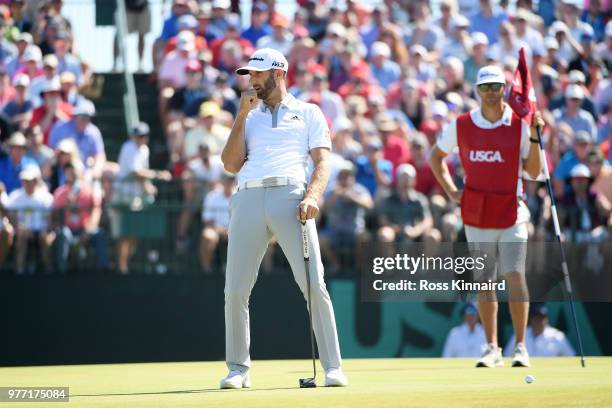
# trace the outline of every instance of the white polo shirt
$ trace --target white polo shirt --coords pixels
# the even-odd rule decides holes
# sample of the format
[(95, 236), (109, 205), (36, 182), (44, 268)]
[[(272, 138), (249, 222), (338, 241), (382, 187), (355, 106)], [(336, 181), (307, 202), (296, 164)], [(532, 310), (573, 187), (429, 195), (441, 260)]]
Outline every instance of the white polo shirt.
[(307, 167), (310, 150), (314, 148), (326, 148), (331, 150), (331, 142), (329, 129), (325, 117), (318, 106), (298, 100), (289, 93), (271, 112), (263, 102), (248, 114), (245, 125), (245, 139), (247, 156), (246, 161), (237, 175), (238, 184), (248, 181), (269, 177), (284, 176), (292, 177), (302, 182), (307, 183)]

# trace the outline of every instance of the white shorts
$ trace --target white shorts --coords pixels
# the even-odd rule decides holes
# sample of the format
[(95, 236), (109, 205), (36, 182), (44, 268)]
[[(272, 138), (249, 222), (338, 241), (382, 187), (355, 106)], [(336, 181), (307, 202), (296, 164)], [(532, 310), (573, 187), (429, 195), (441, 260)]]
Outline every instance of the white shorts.
[[(465, 225), (465, 230), (466, 236), (472, 250), (480, 251), (486, 253), (489, 258), (497, 260), (497, 268), (501, 274), (513, 272), (525, 273), (525, 266), (527, 251), (528, 230), (527, 226), (528, 222), (522, 222), (504, 229), (484, 229)], [(487, 278), (494, 279), (496, 271), (489, 269), (489, 271), (485, 274)]]

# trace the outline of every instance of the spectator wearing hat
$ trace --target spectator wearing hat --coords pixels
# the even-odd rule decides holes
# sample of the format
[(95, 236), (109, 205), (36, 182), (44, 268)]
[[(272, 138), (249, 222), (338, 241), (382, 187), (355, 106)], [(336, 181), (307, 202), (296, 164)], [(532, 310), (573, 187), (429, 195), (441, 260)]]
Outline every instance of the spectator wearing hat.
[(441, 238), (439, 232), (433, 228), (433, 221), (427, 197), (415, 190), (416, 180), (416, 169), (411, 165), (406, 163), (399, 166), (396, 173), (396, 188), (382, 200), (377, 207), (377, 215), (379, 226), (377, 235), (380, 242), (386, 243), (410, 241), (429, 242), (438, 242)]
[[(582, 10), (580, 20), (589, 25), (593, 28), (595, 36), (595, 41), (599, 43), (605, 40), (606, 22), (606, 14), (602, 6), (602, 0), (590, 0), (588, 3), (588, 8)], [(608, 8), (610, 3), (604, 0)]]
[(221, 52), (225, 42), (236, 42), (241, 52), (241, 56), (250, 55), (255, 51), (252, 43), (248, 40), (240, 36), (241, 30), (240, 20), (238, 16), (233, 14), (228, 17), (224, 26), (224, 34), (222, 37), (218, 38), (211, 43), (209, 47), (213, 55), (212, 64), (218, 69), (221, 58)]
[(197, 36), (203, 37), (206, 41), (207, 44), (211, 44), (215, 40), (222, 37), (224, 33), (215, 26), (211, 25), (210, 22), (212, 18), (212, 7), (211, 3), (207, 2), (202, 2), (198, 7), (195, 15), (198, 25), (195, 32)]
[(24, 129), (29, 125), (32, 115), (33, 105), (30, 99), (28, 90), (30, 82), (28, 75), (20, 74), (13, 79), (13, 86), (15, 90), (15, 96), (6, 103), (2, 109), (2, 113), (14, 129)]
[(478, 71), (487, 64), (486, 59), (486, 55), (488, 51), (489, 41), (487, 35), (479, 31), (473, 31), (470, 37), (472, 45), (472, 49), (469, 57), (464, 62), (464, 78), (467, 83), (475, 83), (476, 81)]
[(164, 57), (164, 52), (165, 44), (173, 37), (177, 36), (178, 32), (177, 21), (181, 16), (190, 14), (192, 12), (191, 7), (195, 4), (190, 0), (173, 0), (171, 10), (171, 14), (164, 20), (161, 34), (154, 42), (152, 51), (153, 57), (154, 68), (157, 69), (161, 63)]
[(233, 16), (231, 12), (231, 0), (213, 0), (211, 2), (212, 6), (211, 25), (214, 26), (221, 31), (225, 31), (228, 27), (228, 26), (233, 24), (232, 20)]
[[(575, 351), (567, 339), (563, 332), (549, 325), (548, 309), (545, 304), (539, 303), (537, 304), (532, 304), (530, 308), (530, 321), (526, 333), (525, 345), (530, 355), (536, 357), (570, 357), (575, 355)], [(515, 339), (513, 335), (509, 340), (504, 349), (504, 356), (511, 356), (515, 345)]]
[[(41, 181), (40, 170), (36, 165), (24, 167), (20, 172), (19, 177), (24, 186), (11, 192), (7, 198), (5, 206), (9, 213), (9, 219), (15, 230), (15, 245), (16, 271), (18, 275), (24, 273), (26, 268), (26, 259), (42, 259), (42, 264), (46, 272), (52, 271), (51, 255), (50, 251), (55, 235), (50, 231), (49, 224), (50, 212), (53, 200), (53, 196), (47, 191), (46, 187)], [(27, 254), (31, 248), (39, 250), (38, 255)]]
[(284, 55), (289, 55), (292, 47), (294, 38), (292, 33), (288, 31), (289, 23), (288, 19), (277, 12), (270, 20), (270, 25), (272, 28), (272, 33), (259, 39), (256, 44), (256, 48), (269, 48), (276, 49)]
[(421, 133), (417, 133), (411, 138), (410, 149), (410, 164), (416, 169), (416, 177), (415, 190), (423, 194), (428, 197), (431, 197), (436, 194), (443, 194), (443, 191), (440, 185), (437, 181), (432, 171), (428, 160), (430, 148), (429, 142), (426, 136)]
[(385, 42), (375, 42), (372, 46), (370, 52), (370, 70), (374, 78), (383, 89), (388, 89), (389, 86), (399, 80), (401, 75), (401, 70), (398, 64), (390, 59), (391, 55), (391, 49)]
[(28, 46), (32, 45), (33, 41), (32, 35), (27, 32), (22, 32), (16, 39), (16, 48), (17, 52), (14, 56), (6, 58), (4, 61), (4, 65), (6, 69), (10, 76), (14, 78), (16, 71), (22, 67), (22, 63), (23, 55)]
[(68, 259), (70, 254), (70, 248), (77, 246), (84, 251), (86, 245), (92, 245), (95, 249), (96, 265), (99, 270), (108, 270), (109, 263), (106, 238), (104, 231), (100, 229), (100, 221), (102, 213), (102, 198), (100, 192), (87, 183), (81, 176), (78, 165), (69, 162), (64, 165), (63, 170), (66, 182), (53, 193), (54, 224), (56, 232), (55, 251), (56, 270), (61, 273), (66, 272)]
[(380, 196), (384, 195), (387, 189), (391, 184), (393, 177), (393, 164), (389, 161), (384, 159), (383, 146), (382, 142), (375, 137), (368, 141), (363, 154), (356, 159), (356, 181), (367, 189), (375, 200)]
[(82, 162), (87, 169), (91, 169), (93, 178), (98, 178), (102, 173), (103, 166), (106, 162), (106, 157), (104, 144), (102, 136), (98, 127), (90, 121), (95, 114), (95, 107), (90, 101), (86, 101), (74, 108), (72, 120), (60, 122), (53, 126), (49, 138), (49, 146), (53, 148), (57, 147), (62, 140), (69, 139), (73, 139), (77, 146)]
[(600, 242), (606, 240), (608, 236), (607, 226), (607, 222), (610, 216), (611, 210), (609, 203), (601, 196), (596, 195), (590, 188), (593, 180), (592, 175), (586, 164), (579, 163), (572, 168), (569, 175), (570, 191), (563, 196), (559, 208), (559, 221), (565, 236), (569, 241), (576, 242)]
[(569, 192), (570, 190), (570, 185), (568, 184), (568, 180), (571, 170), (579, 163), (586, 163), (589, 153), (594, 145), (590, 134), (585, 131), (575, 132), (571, 150), (566, 151), (560, 159), (554, 171), (552, 180), (556, 195), (560, 197)]
[(446, 339), (442, 353), (442, 357), (447, 358), (465, 358), (469, 357), (474, 358), (480, 356), (486, 346), (486, 340), (483, 329), (479, 321), (478, 310), (475, 304), (468, 303), (463, 306), (462, 311), (463, 323), (451, 329)]
[(530, 48), (534, 53), (537, 50), (544, 50), (544, 39), (542, 35), (534, 26), (542, 24), (541, 18), (535, 15), (530, 10), (521, 7), (517, 9), (513, 19), (513, 24), (516, 31), (516, 39), (526, 44), (529, 44)]
[(43, 104), (42, 93), (49, 82), (55, 81), (59, 80), (57, 68), (58, 66), (58, 58), (53, 54), (47, 54), (43, 59), (43, 70), (44, 74), (33, 79), (30, 84), (30, 90), (29, 97), (34, 107), (37, 108)]
[(208, 101), (200, 104), (198, 122), (197, 126), (187, 132), (185, 138), (183, 145), (183, 156), (186, 160), (190, 160), (198, 155), (198, 146), (203, 143), (207, 143), (214, 154), (219, 154), (227, 141), (230, 133), (230, 129), (222, 125), (218, 122), (218, 116), (222, 113), (221, 109), (217, 103), (213, 101)]
[(230, 213), (229, 204), (230, 197), (232, 196), (235, 185), (235, 177), (232, 173), (223, 172), (220, 177), (220, 186), (208, 192), (204, 198), (202, 208), (202, 218), (203, 228), (201, 234), (199, 250), (201, 268), (207, 274), (212, 272), (215, 252), (220, 244), (226, 247), (228, 234)]
[(400, 127), (397, 120), (387, 113), (385, 112), (381, 112), (376, 116), (374, 121), (379, 135), (383, 144), (383, 158), (392, 163), (394, 170), (403, 163), (407, 163), (410, 159), (410, 148), (406, 140), (400, 136)]
[(176, 49), (170, 52), (163, 57), (159, 71), (158, 85), (160, 89), (169, 88), (177, 89), (185, 86), (187, 81), (186, 69), (188, 62), (196, 58), (195, 43), (195, 35), (190, 31), (186, 30), (181, 32), (177, 35), (176, 44)]
[(351, 249), (350, 253), (354, 253), (358, 245), (367, 240), (367, 232), (365, 226), (365, 212), (373, 208), (373, 201), (368, 189), (356, 182), (354, 165), (350, 161), (345, 161), (343, 167), (339, 170), (334, 188), (326, 193), (322, 210), (326, 217), (325, 228), (321, 231), (319, 239), (322, 255), (328, 259), (331, 273), (337, 272), (341, 264), (337, 254), (343, 250)]
[[(81, 173), (86, 169), (81, 158), (78, 148), (74, 139), (69, 138), (61, 140), (54, 150), (54, 160), (43, 168), (43, 176), (47, 182), (50, 192), (54, 193), (56, 189), (65, 183), (64, 167), (67, 163), (71, 163), (76, 167), (78, 167), (77, 171)], [(36, 126), (31, 130), (34, 132), (40, 132), (40, 128)]]
[(428, 1), (421, 0), (415, 3), (412, 15), (414, 21), (406, 27), (404, 31), (404, 40), (405, 44), (413, 45), (418, 44), (423, 46), (426, 50), (425, 59), (433, 61), (439, 58), (444, 41), (445, 33), (437, 25), (433, 24), (430, 7)]
[(19, 132), (14, 132), (5, 144), (8, 146), (8, 154), (6, 157), (0, 158), (0, 182), (4, 183), (5, 191), (9, 194), (21, 187), (21, 180), (18, 176), (24, 168), (31, 166), (37, 166), (34, 160), (26, 156), (27, 148), (27, 140), (23, 134)]
[[(586, 87), (586, 76), (581, 70), (573, 70), (569, 71), (568, 78), (568, 86), (573, 85), (578, 85), (582, 89), (583, 99), (582, 97), (580, 108), (588, 112), (595, 119), (597, 119), (595, 104)], [(560, 93), (558, 97), (551, 99), (548, 103), (548, 109), (551, 111), (562, 108), (566, 103), (566, 98), (564, 93)]]
[(70, 51), (70, 38), (67, 32), (61, 31), (63, 32), (59, 32), (53, 43), (53, 51), (58, 60), (57, 71), (60, 74), (66, 72), (72, 72), (75, 76), (77, 85), (81, 86), (86, 82), (81, 67), (81, 61), (74, 55)]
[(251, 42), (251, 44), (257, 44), (258, 40), (261, 38), (272, 34), (272, 27), (268, 24), (269, 14), (268, 5), (262, 1), (257, 1), (252, 5), (251, 20), (251, 25), (241, 33), (241, 37)]
[(181, 32), (186, 31), (192, 32), (194, 35), (194, 39), (195, 51), (200, 52), (207, 49), (207, 42), (204, 36), (199, 35), (197, 31), (199, 26), (197, 19), (191, 14), (187, 14), (182, 16), (178, 18), (177, 23), (177, 28), (178, 32), (176, 36), (172, 37), (166, 44), (164, 49), (164, 53), (167, 54), (172, 51), (176, 49), (178, 39)]
[(203, 77), (202, 66), (198, 60), (190, 60), (185, 67), (186, 73), (186, 85), (176, 90), (168, 102), (168, 107), (170, 111), (170, 120), (174, 120), (185, 117), (192, 117), (197, 116), (201, 103), (210, 98), (210, 91), (203, 86)]
[[(167, 171), (158, 171), (149, 169), (149, 149), (147, 145), (150, 131), (149, 126), (141, 121), (130, 133), (130, 139), (123, 143), (118, 157), (119, 171), (116, 177), (113, 195), (113, 204), (117, 206), (128, 206), (132, 208), (141, 208), (143, 204), (152, 204), (158, 189), (150, 182), (154, 179), (170, 180), (172, 175)], [(119, 228), (123, 214), (119, 211), (112, 210), (113, 235), (117, 238), (118, 269), (121, 274), (128, 274), (130, 256), (135, 252), (137, 243), (136, 239), (130, 236), (120, 235)]]
[(500, 7), (492, 0), (480, 0), (480, 10), (470, 18), (470, 25), (471, 31), (476, 31), (483, 32), (487, 37), (490, 44), (495, 44), (498, 40), (500, 31), (500, 27), (503, 22), (508, 20), (508, 16), (505, 10)]
[(34, 109), (30, 126), (40, 125), (45, 137), (45, 144), (49, 144), (49, 135), (55, 123), (67, 121), (71, 119), (73, 111), (72, 106), (62, 100), (61, 85), (58, 78), (54, 78), (53, 80), (47, 81), (41, 93), (43, 101), (42, 105)]
[(566, 87), (564, 94), (565, 98), (565, 106), (554, 111), (553, 114), (555, 119), (555, 123), (558, 124), (563, 122), (568, 124), (574, 131), (574, 132), (583, 131), (587, 132), (591, 138), (591, 143), (595, 143), (597, 139), (597, 129), (595, 121), (592, 115), (581, 107), (581, 105), (585, 96), (583, 88), (577, 84), (571, 84)]
[[(462, 61), (466, 61), (470, 54), (470, 50), (473, 44), (472, 43), (470, 33), (468, 32), (469, 24), (469, 20), (464, 16), (460, 14), (454, 14), (449, 22), (448, 31), (444, 41), (444, 46), (441, 51), (441, 57), (444, 59), (450, 56), (458, 57)], [(443, 6), (448, 8), (448, 4)]]
[(76, 77), (72, 72), (66, 71), (59, 76), (62, 93), (63, 100), (74, 108), (87, 100), (86, 98), (79, 93), (78, 88), (76, 82)]

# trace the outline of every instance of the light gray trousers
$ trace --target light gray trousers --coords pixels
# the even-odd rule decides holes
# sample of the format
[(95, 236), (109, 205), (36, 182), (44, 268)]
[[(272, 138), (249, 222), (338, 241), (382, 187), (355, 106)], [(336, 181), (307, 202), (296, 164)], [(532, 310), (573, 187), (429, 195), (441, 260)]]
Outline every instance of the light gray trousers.
[[(304, 187), (284, 186), (254, 188), (241, 190), (232, 196), (230, 203), (231, 216), (229, 230), (225, 292), (226, 360), (229, 370), (247, 371), (250, 366), (249, 296), (257, 278), (259, 268), (271, 237), (275, 236), (290, 264), (295, 279), (306, 300), (307, 292), (305, 264), (302, 249), (301, 227), (297, 217), (297, 207), (304, 195)], [(329, 294), (325, 286), (323, 265), (321, 259), (315, 221), (309, 219), (307, 226), (310, 245), (310, 267), (312, 314), (314, 331), (318, 347), (321, 364), (325, 370), (341, 367), (341, 360), (334, 313)]]

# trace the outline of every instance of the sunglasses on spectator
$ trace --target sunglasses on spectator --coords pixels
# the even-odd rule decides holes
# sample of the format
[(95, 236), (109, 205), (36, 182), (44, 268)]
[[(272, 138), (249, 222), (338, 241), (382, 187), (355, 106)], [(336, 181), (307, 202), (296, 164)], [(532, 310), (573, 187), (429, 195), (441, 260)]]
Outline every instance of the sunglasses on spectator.
[(478, 85), (478, 89), (482, 92), (485, 92), (490, 91), (497, 92), (501, 90), (504, 85), (500, 83), (487, 83), (489, 84), (484, 84)]

